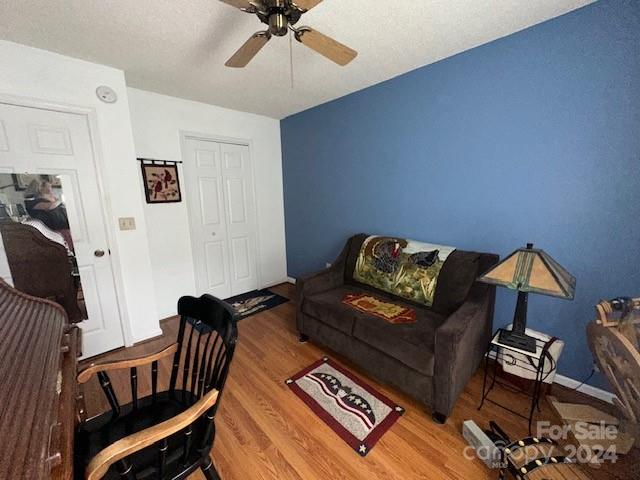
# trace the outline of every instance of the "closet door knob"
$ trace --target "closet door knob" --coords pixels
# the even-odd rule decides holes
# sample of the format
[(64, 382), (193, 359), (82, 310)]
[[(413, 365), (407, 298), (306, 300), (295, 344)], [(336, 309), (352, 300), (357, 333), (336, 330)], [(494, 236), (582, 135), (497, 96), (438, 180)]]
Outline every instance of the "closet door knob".
[(99, 249), (94, 251), (94, 256), (97, 257), (103, 257), (105, 254), (104, 250), (101, 250)]

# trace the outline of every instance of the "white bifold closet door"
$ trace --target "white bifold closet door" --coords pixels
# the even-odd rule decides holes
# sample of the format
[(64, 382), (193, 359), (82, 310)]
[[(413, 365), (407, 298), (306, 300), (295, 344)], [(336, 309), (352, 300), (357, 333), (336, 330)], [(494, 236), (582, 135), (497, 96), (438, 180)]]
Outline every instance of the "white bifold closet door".
[(253, 290), (258, 288), (256, 261), (257, 240), (256, 229), (256, 212), (249, 146), (187, 137), (184, 141), (184, 188), (188, 204), (197, 294), (208, 293), (223, 299)]

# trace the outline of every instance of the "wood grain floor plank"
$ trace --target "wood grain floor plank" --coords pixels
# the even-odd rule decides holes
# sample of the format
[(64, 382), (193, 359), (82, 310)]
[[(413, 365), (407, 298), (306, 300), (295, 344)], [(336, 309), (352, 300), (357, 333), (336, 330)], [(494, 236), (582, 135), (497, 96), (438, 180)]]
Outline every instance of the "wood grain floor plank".
[[(273, 479), (283, 480), (370, 479), (479, 480), (496, 478), (496, 472), (488, 470), (479, 459), (466, 460), (463, 455), (466, 444), (460, 432), (464, 421), (470, 418), (486, 429), (490, 420), (495, 420), (514, 438), (526, 436), (526, 421), (492, 404), (486, 404), (482, 411), (477, 410), (482, 383), (481, 370), (474, 376), (462, 393), (451, 416), (444, 426), (431, 422), (430, 412), (409, 396), (375, 380), (371, 376), (339, 355), (312, 342), (299, 344), (295, 324), (295, 305), (292, 301), (240, 321), (238, 345), (216, 421), (217, 434), (212, 456), (222, 480)], [(284, 380), (325, 355), (330, 356), (392, 400), (406, 408), (406, 412), (364, 459), (359, 457), (284, 384)], [(162, 323), (163, 337), (129, 348), (110, 353), (103, 357), (113, 360), (156, 351), (175, 341), (178, 320), (172, 319)], [(635, 451), (617, 465), (599, 470), (593, 477), (606, 480), (635, 479), (628, 466), (638, 462), (640, 455)], [(526, 413), (528, 401), (525, 396), (497, 387), (494, 398)], [(95, 403), (93, 412), (107, 409), (98, 384), (89, 382), (86, 387), (87, 403)], [(566, 401), (585, 401), (601, 408), (609, 408), (589, 397), (554, 386), (554, 395)], [(121, 378), (111, 378), (119, 395), (128, 396), (128, 372), (124, 371)], [(287, 283), (271, 288), (277, 293), (292, 299), (295, 288)], [(551, 408), (545, 403), (539, 418), (557, 421)], [(169, 375), (170, 362), (160, 362), (161, 377)], [(140, 372), (140, 382), (150, 382), (150, 373)], [(204, 476), (199, 472), (192, 475), (191, 480), (203, 480)]]

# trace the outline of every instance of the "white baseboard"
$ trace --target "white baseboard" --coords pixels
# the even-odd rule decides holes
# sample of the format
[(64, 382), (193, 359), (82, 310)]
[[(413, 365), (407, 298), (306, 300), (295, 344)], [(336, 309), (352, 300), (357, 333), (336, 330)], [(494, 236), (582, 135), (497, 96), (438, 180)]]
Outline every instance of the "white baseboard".
[(290, 277), (285, 277), (280, 280), (276, 281), (272, 281), (267, 284), (264, 284), (258, 288), (262, 289), (267, 289), (284, 283), (295, 283), (295, 279), (294, 278), (292, 282)]
[(292, 277), (287, 277), (286, 280), (286, 282), (290, 283), (295, 285), (296, 283), (296, 279)]
[(138, 338), (134, 338), (134, 343), (131, 345), (124, 345), (128, 347), (136, 345), (137, 344), (148, 341), (155, 338), (159, 337), (163, 335), (163, 330), (159, 327), (157, 328), (147, 332), (147, 333)]
[[(577, 391), (609, 403), (613, 404), (613, 398), (616, 396), (612, 393), (587, 384), (580, 385), (582, 382), (560, 374), (556, 373), (553, 383), (563, 386), (570, 389), (576, 389), (576, 387), (580, 386)], [(496, 359), (496, 351), (489, 352), (489, 358)]]
[[(586, 384), (584, 384), (576, 390), (585, 394), (599, 399), (609, 403), (613, 403), (614, 394), (596, 387)], [(575, 389), (579, 386), (581, 382), (571, 378), (558, 374), (557, 373), (553, 382), (568, 388)]]

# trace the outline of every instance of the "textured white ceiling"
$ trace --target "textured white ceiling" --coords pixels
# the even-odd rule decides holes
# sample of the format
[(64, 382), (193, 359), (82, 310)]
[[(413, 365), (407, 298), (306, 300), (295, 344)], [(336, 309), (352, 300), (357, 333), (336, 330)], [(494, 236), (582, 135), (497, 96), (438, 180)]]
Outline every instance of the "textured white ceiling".
[(304, 16), (298, 25), (309, 25), (357, 50), (360, 55), (349, 65), (341, 68), (294, 41), (293, 50), (295, 85), (291, 90), (289, 63), (289, 38), (273, 38), (245, 69), (229, 69), (223, 64), (249, 36), (264, 27), (255, 16), (244, 13), (216, 0), (0, 0), (0, 38), (119, 68), (125, 71), (128, 85), (143, 89), (277, 118), (281, 118), (339, 97), (552, 18), (592, 2), (587, 0), (326, 0)]

